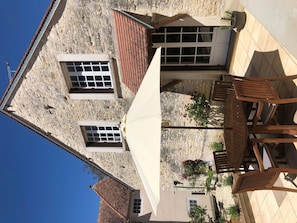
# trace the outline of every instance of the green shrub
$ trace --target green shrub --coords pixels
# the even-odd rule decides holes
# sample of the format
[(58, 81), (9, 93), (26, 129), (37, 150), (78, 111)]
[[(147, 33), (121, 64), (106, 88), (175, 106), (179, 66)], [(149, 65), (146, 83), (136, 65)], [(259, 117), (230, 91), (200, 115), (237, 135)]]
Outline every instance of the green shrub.
[(198, 204), (195, 208), (191, 208), (191, 209), (188, 213), (188, 215), (191, 219), (191, 223), (203, 223), (205, 222), (206, 208), (203, 208), (199, 205)]
[(222, 151), (224, 147), (224, 146), (223, 142), (213, 142), (211, 145), (212, 150), (215, 151)]
[(232, 186), (233, 184), (233, 176), (225, 176), (222, 180), (223, 187), (224, 186)]
[(235, 217), (239, 217), (240, 215), (240, 209), (238, 205), (233, 205), (231, 206), (226, 209), (226, 215), (230, 217), (231, 218)]
[(209, 191), (214, 190), (215, 185), (212, 185), (212, 180), (216, 180), (217, 179), (215, 174), (216, 172), (210, 169), (210, 171), (209, 169), (207, 173), (208, 177), (206, 178), (205, 185), (206, 191), (209, 192)]
[(191, 98), (192, 102), (186, 105), (186, 110), (188, 113), (188, 117), (192, 119), (200, 125), (204, 126), (208, 123), (207, 122), (209, 115), (210, 109), (210, 105), (208, 101), (206, 99), (205, 95), (201, 94), (196, 94), (198, 95), (193, 95)]

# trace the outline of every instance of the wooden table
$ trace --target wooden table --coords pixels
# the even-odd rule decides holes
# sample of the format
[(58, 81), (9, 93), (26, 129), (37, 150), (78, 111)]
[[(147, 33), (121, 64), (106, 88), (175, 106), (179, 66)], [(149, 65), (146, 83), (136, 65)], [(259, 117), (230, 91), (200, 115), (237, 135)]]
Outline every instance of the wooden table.
[(230, 91), (229, 95), (228, 95), (225, 103), (224, 112), (224, 127), (225, 125), (224, 134), (225, 145), (226, 149), (228, 158), (231, 164), (235, 169), (239, 169), (242, 163), (247, 146), (248, 135), (248, 131), (246, 117), (242, 101), (236, 99), (234, 91)]

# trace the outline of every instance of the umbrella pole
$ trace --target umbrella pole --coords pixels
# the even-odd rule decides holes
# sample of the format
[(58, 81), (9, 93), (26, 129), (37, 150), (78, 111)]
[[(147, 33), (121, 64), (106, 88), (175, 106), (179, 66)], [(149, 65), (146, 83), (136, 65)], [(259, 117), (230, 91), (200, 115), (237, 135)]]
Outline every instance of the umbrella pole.
[(226, 128), (222, 127), (211, 127), (195, 126), (162, 126), (162, 128), (166, 129), (170, 128), (171, 129), (208, 129), (219, 130), (223, 130)]

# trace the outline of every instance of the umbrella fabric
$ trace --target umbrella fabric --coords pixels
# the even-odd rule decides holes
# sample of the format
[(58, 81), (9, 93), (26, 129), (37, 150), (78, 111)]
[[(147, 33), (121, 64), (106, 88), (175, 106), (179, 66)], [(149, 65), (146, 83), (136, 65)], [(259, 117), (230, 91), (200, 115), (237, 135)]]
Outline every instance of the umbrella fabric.
[(160, 199), (160, 157), (161, 135), (161, 117), (160, 94), (160, 68), (161, 48), (158, 48), (154, 56), (130, 108), (124, 120), (124, 134), (133, 158), (152, 207), (154, 213), (156, 214), (157, 206)]

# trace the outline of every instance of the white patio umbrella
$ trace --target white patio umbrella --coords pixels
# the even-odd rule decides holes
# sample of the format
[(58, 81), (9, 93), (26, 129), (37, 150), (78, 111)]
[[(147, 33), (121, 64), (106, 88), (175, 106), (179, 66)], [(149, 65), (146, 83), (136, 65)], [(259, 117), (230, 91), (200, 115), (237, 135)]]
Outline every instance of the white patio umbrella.
[(128, 112), (124, 118), (121, 127), (124, 136), (129, 146), (133, 159), (135, 163), (146, 192), (152, 207), (154, 213), (156, 214), (157, 208), (160, 198), (160, 157), (161, 135), (161, 118), (160, 95), (160, 68), (161, 48), (158, 48), (154, 56), (143, 80)]

